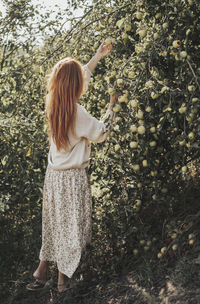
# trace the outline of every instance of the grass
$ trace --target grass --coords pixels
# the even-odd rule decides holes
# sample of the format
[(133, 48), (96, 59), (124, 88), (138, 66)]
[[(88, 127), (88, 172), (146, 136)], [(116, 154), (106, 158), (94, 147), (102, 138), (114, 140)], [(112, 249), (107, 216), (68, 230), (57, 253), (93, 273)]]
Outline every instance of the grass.
[[(65, 304), (133, 304), (200, 304), (200, 289), (199, 285), (200, 273), (200, 249), (198, 244), (178, 258), (171, 262), (167, 261), (151, 261), (145, 260), (139, 265), (131, 267), (122, 274), (116, 275), (104, 281), (97, 281), (87, 275), (84, 277), (78, 275), (74, 280), (74, 285), (72, 289), (67, 291), (58, 298), (56, 291), (56, 286), (43, 292), (37, 292), (37, 293), (26, 291), (25, 286), (31, 278), (31, 274), (26, 272), (19, 277), (18, 280), (10, 282), (4, 285), (10, 296), (4, 294), (4, 300), (1, 304), (45, 304), (43, 303)], [(51, 271), (56, 282), (55, 269), (52, 267)]]

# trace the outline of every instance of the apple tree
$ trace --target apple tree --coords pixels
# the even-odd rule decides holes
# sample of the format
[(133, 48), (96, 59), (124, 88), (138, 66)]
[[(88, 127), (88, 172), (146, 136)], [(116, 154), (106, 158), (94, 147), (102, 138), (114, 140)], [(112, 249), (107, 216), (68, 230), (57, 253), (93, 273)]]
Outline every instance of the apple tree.
[[(199, 115), (199, 91), (200, 87), (199, 48), (200, 43), (199, 36), (199, 7), (197, 1), (193, 0), (185, 1), (151, 1), (140, 0), (136, 1), (106, 1), (94, 2), (91, 10), (73, 31), (72, 37), (68, 45), (70, 53), (85, 63), (94, 53), (100, 42), (107, 38), (107, 44), (114, 40), (114, 48), (111, 55), (105, 58), (98, 67), (95, 73), (88, 93), (83, 100), (84, 104), (92, 114), (101, 117), (109, 100), (109, 94), (118, 93), (119, 97), (114, 109), (116, 115), (114, 127), (107, 142), (100, 147), (94, 145), (91, 167), (91, 179), (93, 184), (94, 204), (94, 242), (99, 263), (105, 266), (105, 261), (112, 261), (117, 266), (125, 257), (136, 256), (146, 254), (150, 257), (154, 255), (160, 258), (168, 253), (171, 249), (175, 251), (183, 242), (188, 242), (181, 238), (183, 225), (176, 237), (172, 237), (173, 229), (177, 229), (176, 222), (170, 229), (168, 223), (163, 229), (163, 223), (169, 222), (171, 217), (180, 212), (186, 214), (191, 207), (191, 202), (183, 205), (180, 198), (186, 193), (186, 182), (191, 172), (191, 164), (199, 160), (199, 138), (200, 134)], [(193, 206), (196, 211), (197, 205)]]

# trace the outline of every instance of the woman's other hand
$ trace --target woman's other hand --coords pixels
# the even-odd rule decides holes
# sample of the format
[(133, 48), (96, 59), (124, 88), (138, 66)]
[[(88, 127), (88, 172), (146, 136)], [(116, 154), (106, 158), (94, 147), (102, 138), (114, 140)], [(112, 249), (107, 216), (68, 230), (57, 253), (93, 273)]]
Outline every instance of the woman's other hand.
[(87, 65), (88, 67), (91, 72), (92, 74), (95, 68), (96, 68), (97, 64), (100, 60), (111, 52), (113, 45), (113, 43), (109, 43), (109, 44), (104, 41), (99, 47), (97, 50), (97, 52), (95, 54), (88, 63)]
[(99, 58), (102, 58), (106, 56), (111, 52), (113, 45), (113, 43), (107, 44), (106, 45), (105, 40), (100, 46), (97, 51), (96, 53)]
[(110, 100), (109, 109), (112, 110), (113, 110), (113, 107), (115, 103), (119, 96), (116, 94), (112, 94), (114, 95), (110, 95)]

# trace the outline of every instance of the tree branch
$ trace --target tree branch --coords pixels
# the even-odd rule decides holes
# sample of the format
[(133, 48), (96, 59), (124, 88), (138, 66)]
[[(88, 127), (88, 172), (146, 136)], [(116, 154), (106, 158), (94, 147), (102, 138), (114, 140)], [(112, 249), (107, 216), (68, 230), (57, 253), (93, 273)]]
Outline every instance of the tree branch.
[[(90, 22), (83, 27), (78, 30), (77, 33), (78, 33), (83, 30), (84, 30), (89, 26), (94, 23), (101, 20), (101, 19), (111, 15), (128, 6), (132, 4), (132, 2), (129, 2), (129, 3), (118, 8), (109, 13), (94, 20)], [(72, 36), (73, 32), (81, 22), (93, 9), (92, 7), (86, 14), (81, 17), (81, 18), (71, 30), (64, 36), (64, 41), (68, 36), (69, 38), (65, 41), (68, 42), (69, 42)], [(47, 61), (47, 60), (53, 56), (53, 54), (60, 50), (63, 46), (64, 45), (61, 45), (54, 50), (52, 52), (48, 57), (39, 64), (42, 65)], [(100, 0), (99, 4), (101, 2)], [(70, 34), (70, 38), (69, 36)]]
[(195, 79), (195, 81), (200, 91), (200, 85), (198, 81), (198, 79), (190, 63), (188, 59), (186, 60), (193, 75)]

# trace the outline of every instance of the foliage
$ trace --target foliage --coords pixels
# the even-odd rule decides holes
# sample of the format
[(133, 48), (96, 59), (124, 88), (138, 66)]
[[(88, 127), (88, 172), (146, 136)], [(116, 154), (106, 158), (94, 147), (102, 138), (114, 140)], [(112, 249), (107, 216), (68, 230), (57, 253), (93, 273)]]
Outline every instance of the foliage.
[[(163, 223), (170, 221), (170, 217), (180, 212), (184, 213), (190, 206), (181, 202), (180, 197), (184, 197), (187, 185), (186, 175), (190, 173), (190, 162), (199, 159), (199, 137), (200, 133), (199, 122), (199, 76), (200, 72), (198, 64), (199, 42), (199, 8), (196, 1), (138, 1), (134, 3), (129, 1), (116, 1), (114, 6), (101, 1), (93, 7), (92, 12), (85, 17), (83, 24), (79, 26), (73, 35), (71, 54), (87, 61), (94, 52), (99, 42), (108, 36), (115, 40), (114, 51), (99, 66), (94, 76), (90, 91), (84, 99), (86, 106), (95, 115), (102, 114), (108, 99), (108, 93), (112, 94), (114, 85), (117, 85), (116, 91), (121, 95), (114, 109), (116, 113), (115, 125), (106, 144), (95, 146), (91, 169), (94, 188), (94, 226), (96, 250), (101, 266), (101, 272), (106, 260), (113, 267), (118, 267), (125, 257), (145, 255), (150, 259), (158, 254), (158, 258), (165, 256), (173, 246), (174, 251), (181, 246), (181, 242), (189, 242), (176, 236), (175, 238), (163, 235)], [(193, 201), (193, 208), (197, 208), (197, 203)], [(98, 249), (100, 243), (102, 250)]]
[[(1, 144), (0, 155), (0, 190), (1, 194), (0, 201), (0, 210), (1, 226), (3, 229), (1, 236), (1, 267), (7, 269), (1, 273), (14, 272), (15, 266), (9, 263), (14, 258), (18, 266), (26, 261), (26, 259), (35, 260), (40, 244), (41, 225), (37, 225), (41, 222), (41, 200), (44, 175), (45, 171), (48, 148), (44, 117), (44, 73), (43, 69), (48, 67), (44, 65), (48, 58), (49, 49), (45, 49), (42, 49), (43, 40), (48, 36), (57, 37), (62, 26), (61, 21), (65, 12), (58, 12), (56, 20), (52, 22), (52, 17), (50, 12), (43, 14), (40, 13), (40, 6), (34, 7), (30, 1), (19, 0), (17, 1), (6, 1), (6, 16), (0, 18), (0, 28), (1, 50), (0, 61), (1, 71), (0, 75), (1, 79), (0, 98), (1, 98), (0, 111)], [(69, 19), (72, 15), (69, 12)], [(49, 41), (49, 48), (52, 46)], [(43, 68), (40, 65), (43, 61)], [(14, 267), (11, 271), (10, 267)]]
[[(193, 224), (184, 220), (185, 213), (195, 213), (198, 209), (197, 199), (193, 196), (188, 199), (188, 189), (193, 189), (190, 184), (192, 177), (191, 163), (199, 159), (199, 137), (200, 133), (199, 120), (199, 81), (200, 69), (198, 65), (200, 28), (199, 23), (199, 7), (196, 0), (183, 1), (179, 0), (155, 1), (149, 0), (127, 1), (93, 1), (93, 5), (85, 4), (84, 17), (77, 19), (70, 16), (71, 28), (65, 31), (58, 20), (52, 22), (49, 15), (44, 16), (27, 1), (17, 0), (17, 7), (25, 6), (23, 10), (17, 10), (13, 1), (7, 1), (7, 16), (1, 18), (1, 97), (0, 114), (1, 140), (0, 187), (1, 225), (7, 228), (2, 235), (1, 248), (2, 256), (6, 257), (8, 250), (15, 258), (18, 252), (18, 264), (32, 256), (33, 262), (38, 254), (40, 239), (40, 224), (42, 190), (47, 158), (48, 146), (44, 116), (45, 75), (53, 63), (65, 56), (74, 56), (85, 64), (95, 52), (101, 41), (108, 37), (115, 39), (113, 52), (99, 64), (92, 78), (90, 89), (81, 101), (93, 115), (99, 118), (103, 114), (111, 93), (116, 90), (120, 97), (114, 109), (116, 113), (115, 125), (106, 143), (94, 145), (90, 169), (93, 188), (93, 254), (91, 262), (92, 271), (96, 274), (103, 275), (123, 268), (125, 260), (137, 261), (143, 257), (148, 259), (174, 256), (184, 246), (191, 246), (187, 239), (195, 241), (196, 230), (193, 232)], [(171, 223), (170, 218), (182, 213), (181, 223)], [(43, 45), (38, 43), (38, 37), (43, 37)], [(33, 28), (33, 20), (39, 19)]]

